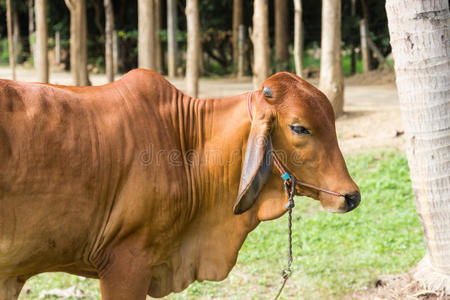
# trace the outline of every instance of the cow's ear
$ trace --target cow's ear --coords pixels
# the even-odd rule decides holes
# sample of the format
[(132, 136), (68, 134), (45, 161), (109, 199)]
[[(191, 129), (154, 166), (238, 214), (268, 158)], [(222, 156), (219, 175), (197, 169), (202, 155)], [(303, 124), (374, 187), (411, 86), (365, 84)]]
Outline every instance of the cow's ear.
[(241, 214), (250, 208), (254, 203), (258, 197), (264, 185), (270, 176), (273, 164), (272, 153), (272, 144), (270, 135), (271, 121), (269, 118), (263, 118), (259, 119), (255, 118), (252, 123), (244, 160), (243, 168), (242, 170), (238, 195), (233, 207), (233, 214)]

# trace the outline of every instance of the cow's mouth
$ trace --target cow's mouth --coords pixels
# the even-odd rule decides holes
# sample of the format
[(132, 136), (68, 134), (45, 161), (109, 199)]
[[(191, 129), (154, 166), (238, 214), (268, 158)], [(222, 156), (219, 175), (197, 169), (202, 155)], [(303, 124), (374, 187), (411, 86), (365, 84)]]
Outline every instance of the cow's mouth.
[(297, 185), (296, 188), (296, 195), (309, 197), (316, 200), (320, 200), (319, 194), (321, 194), (318, 191), (310, 188)]
[[(345, 195), (338, 196), (325, 194), (321, 192), (311, 188), (302, 186), (296, 186), (296, 195), (300, 196), (304, 196), (320, 201), (321, 205), (327, 212), (336, 213), (345, 213), (350, 211), (356, 208), (359, 205), (359, 192), (357, 197), (356, 194), (351, 196)], [(356, 201), (355, 198), (358, 198)]]

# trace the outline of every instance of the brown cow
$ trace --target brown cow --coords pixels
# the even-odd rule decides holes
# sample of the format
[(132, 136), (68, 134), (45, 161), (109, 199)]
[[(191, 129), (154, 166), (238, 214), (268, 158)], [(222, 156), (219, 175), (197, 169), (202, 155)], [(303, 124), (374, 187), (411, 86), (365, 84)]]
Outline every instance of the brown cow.
[(287, 73), (279, 73), (267, 79), (263, 84), (267, 92), (255, 91), (250, 98), (252, 123), (248, 116), (247, 94), (216, 100), (195, 99), (183, 94), (161, 76), (152, 71), (134, 70), (125, 75), (119, 81), (99, 87), (71, 87), (0, 80), (0, 300), (16, 299), (25, 281), (37, 273), (60, 271), (99, 279), (103, 299), (145, 299), (146, 295), (157, 297), (184, 290), (194, 280), (223, 280), (235, 264), (238, 252), (247, 235), (262, 221), (277, 218), (284, 214), (287, 199), (279, 173), (270, 160), (264, 160), (272, 147), (277, 152), (284, 167), (299, 180), (340, 193), (346, 197), (327, 194), (310, 188), (298, 188), (297, 193), (318, 199), (327, 211), (346, 212), (357, 206), (360, 198), (358, 188), (350, 177), (337, 143), (332, 107), (326, 97), (318, 90), (297, 76)]

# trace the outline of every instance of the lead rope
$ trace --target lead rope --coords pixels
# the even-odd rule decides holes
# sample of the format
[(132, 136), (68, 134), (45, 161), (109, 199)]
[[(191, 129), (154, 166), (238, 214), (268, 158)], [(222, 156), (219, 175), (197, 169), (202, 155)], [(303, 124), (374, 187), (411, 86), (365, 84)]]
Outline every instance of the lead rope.
[(281, 294), (284, 288), (287, 281), (292, 273), (291, 266), (293, 261), (292, 250), (292, 209), (296, 206), (294, 201), (296, 182), (295, 177), (291, 176), (291, 183), (286, 179), (284, 183), (286, 192), (288, 196), (288, 201), (286, 207), (288, 210), (288, 260), (287, 267), (282, 270), (281, 274), (283, 281), (281, 286), (277, 294), (273, 300), (277, 300)]

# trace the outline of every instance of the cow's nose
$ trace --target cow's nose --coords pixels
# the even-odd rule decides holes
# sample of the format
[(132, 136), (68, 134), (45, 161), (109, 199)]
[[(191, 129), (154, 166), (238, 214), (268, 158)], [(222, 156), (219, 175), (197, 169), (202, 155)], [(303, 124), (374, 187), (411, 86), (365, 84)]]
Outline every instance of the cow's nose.
[(356, 208), (359, 204), (361, 200), (361, 196), (359, 192), (355, 192), (357, 193), (347, 194), (345, 196), (345, 200), (347, 212), (348, 212)]

